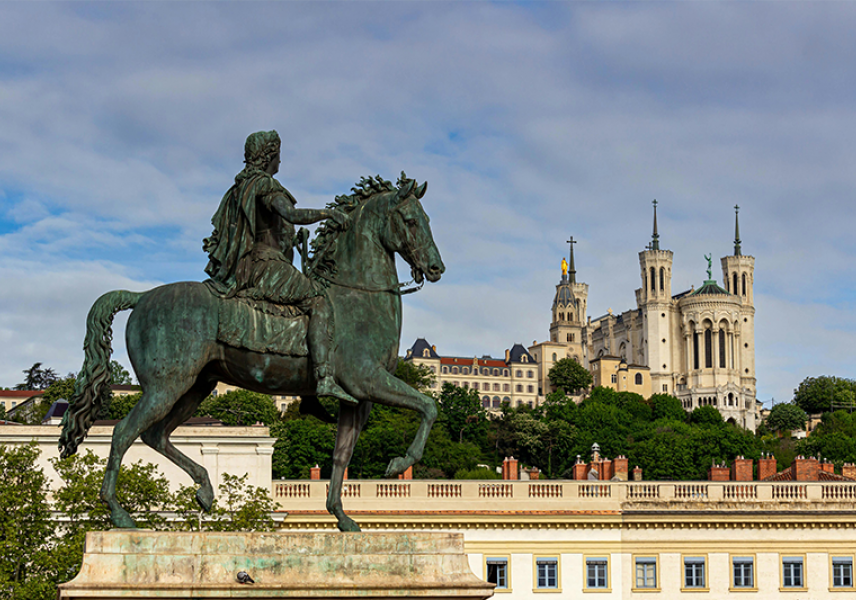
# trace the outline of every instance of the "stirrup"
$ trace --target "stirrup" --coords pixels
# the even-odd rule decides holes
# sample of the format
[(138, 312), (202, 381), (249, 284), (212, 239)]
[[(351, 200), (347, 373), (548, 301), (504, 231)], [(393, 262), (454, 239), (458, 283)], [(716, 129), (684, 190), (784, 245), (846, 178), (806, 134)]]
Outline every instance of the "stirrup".
[(320, 380), (317, 387), (316, 395), (319, 397), (331, 397), (335, 399), (346, 403), (355, 406), (359, 405), (359, 401), (355, 398), (346, 392), (334, 381), (332, 377), (327, 376)]

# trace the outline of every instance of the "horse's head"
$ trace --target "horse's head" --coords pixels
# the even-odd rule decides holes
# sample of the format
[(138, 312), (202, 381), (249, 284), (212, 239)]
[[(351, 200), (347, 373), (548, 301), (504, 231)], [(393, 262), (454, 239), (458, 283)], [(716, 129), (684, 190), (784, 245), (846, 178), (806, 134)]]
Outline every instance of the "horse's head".
[(402, 173), (399, 183), (397, 195), (392, 199), (386, 231), (384, 233), (384, 244), (388, 249), (401, 255), (411, 267), (412, 276), (417, 283), (421, 284), (425, 278), (432, 282), (438, 281), (445, 270), (439, 251), (434, 241), (428, 218), (420, 201), (427, 189), (427, 182), (417, 187), (415, 180), (409, 179)]

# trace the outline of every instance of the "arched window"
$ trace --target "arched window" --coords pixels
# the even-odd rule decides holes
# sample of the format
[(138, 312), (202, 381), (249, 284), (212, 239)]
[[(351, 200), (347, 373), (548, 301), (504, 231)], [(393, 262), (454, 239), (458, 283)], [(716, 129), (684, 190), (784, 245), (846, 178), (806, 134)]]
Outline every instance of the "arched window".
[(650, 286), (651, 291), (655, 291), (656, 289), (656, 275), (655, 268), (651, 266), (650, 271)]
[(662, 266), (659, 271), (659, 287), (660, 291), (664, 291), (665, 287), (665, 270)]
[(521, 407), (523, 405), (523, 401), (522, 400), (518, 400), (516, 404), (517, 407)]
[(712, 332), (709, 328), (705, 330), (704, 334), (705, 354), (705, 368), (713, 368), (712, 343)]
[(638, 372), (635, 376), (635, 385), (642, 385), (643, 381), (643, 378), (641, 374), (639, 373)]
[(462, 384), (462, 387), (465, 388), (469, 388), (469, 382), (464, 381)]
[(747, 284), (746, 275), (744, 272), (742, 275), (742, 295), (745, 296), (747, 295)]
[(495, 409), (497, 409), (501, 408), (501, 404), (500, 399), (499, 397), (495, 396), (492, 401), (494, 410)]
[(442, 368), (442, 372), (443, 374), (447, 374), (448, 372), (448, 367), (444, 366)]
[(552, 361), (555, 362), (557, 361), (557, 355), (554, 351), (554, 353), (552, 353)]
[(507, 377), (511, 374), (510, 373), (509, 369), (503, 369), (503, 373), (502, 371), (503, 376)]
[(521, 362), (526, 363), (528, 362), (528, 358), (525, 354), (521, 356)]
[(733, 283), (731, 291), (734, 295), (738, 295), (738, 278), (737, 273), (733, 273), (732, 279)]
[(461, 369), (461, 373), (464, 374), (469, 374), (469, 369), (468, 367), (464, 367)]
[(510, 404), (510, 398), (506, 396), (507, 397), (503, 397), (502, 402)]
[(482, 402), (483, 408), (487, 409), (490, 408), (490, 399), (488, 396), (484, 396), (486, 397), (483, 397)]
[(516, 370), (515, 372), (515, 376), (519, 378), (523, 378), (523, 374), (522, 370)]
[(424, 349), (423, 352), (423, 357), (428, 358), (430, 358), (430, 350), (428, 349)]
[(458, 374), (459, 370), (458, 367), (452, 367), (452, 374)]
[(499, 369), (495, 368), (493, 370), (493, 374), (494, 376), (498, 376), (500, 373), (499, 374)]
[(729, 406), (733, 406), (734, 404), (733, 397), (733, 393), (729, 393), (728, 398), (728, 404)]
[(724, 329), (720, 328), (719, 331), (719, 368), (726, 368), (726, 335)]

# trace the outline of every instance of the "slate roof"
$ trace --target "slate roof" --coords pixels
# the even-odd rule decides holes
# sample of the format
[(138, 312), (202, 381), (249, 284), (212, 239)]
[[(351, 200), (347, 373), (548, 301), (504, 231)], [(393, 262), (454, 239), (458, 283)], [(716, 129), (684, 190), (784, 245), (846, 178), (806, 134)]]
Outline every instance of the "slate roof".
[(532, 356), (524, 346), (516, 342), (512, 347), (510, 351), (510, 363), (518, 363), (522, 362), (522, 357), (525, 356), (527, 357), (527, 362), (532, 363), (536, 362)]
[(430, 353), (429, 357), (435, 359), (440, 357), (429, 343), (423, 338), (418, 338), (410, 349), (410, 356), (424, 358), (424, 351), (427, 349)]

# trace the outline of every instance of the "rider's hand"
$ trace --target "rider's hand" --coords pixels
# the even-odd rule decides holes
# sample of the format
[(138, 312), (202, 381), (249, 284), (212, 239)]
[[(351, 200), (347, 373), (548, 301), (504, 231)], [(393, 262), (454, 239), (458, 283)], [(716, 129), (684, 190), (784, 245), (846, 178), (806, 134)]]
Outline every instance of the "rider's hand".
[(330, 210), (328, 218), (334, 221), (337, 226), (342, 229), (346, 229), (347, 224), (348, 220), (347, 215), (342, 212), (335, 210)]

